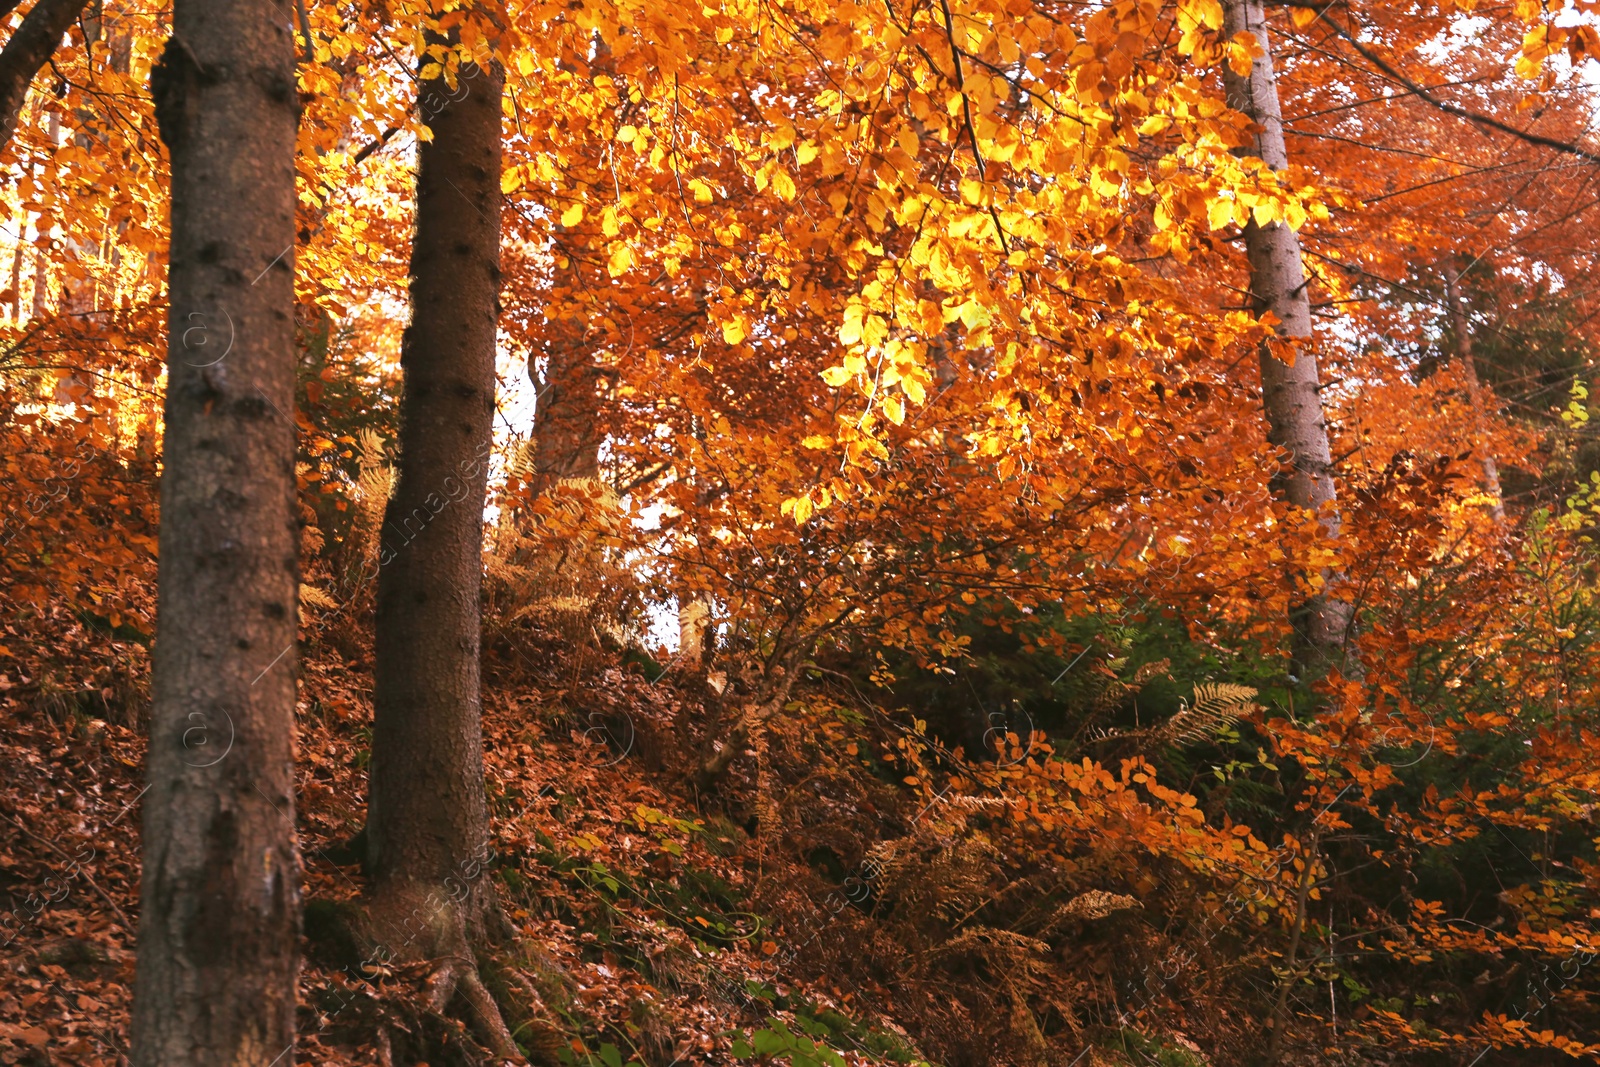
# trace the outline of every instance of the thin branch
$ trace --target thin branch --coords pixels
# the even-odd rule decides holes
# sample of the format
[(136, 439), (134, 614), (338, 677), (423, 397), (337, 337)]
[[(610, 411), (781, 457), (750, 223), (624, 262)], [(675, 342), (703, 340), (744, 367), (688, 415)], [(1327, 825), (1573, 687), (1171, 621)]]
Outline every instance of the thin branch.
[(1509, 124), (1486, 114), (1434, 96), (1428, 89), (1414, 81), (1363, 44), (1352, 34), (1328, 15), (1326, 6), (1294, 2), (1290, 0), (1274, 0), (1273, 6), (1309, 7), (1315, 10), (1318, 18), (1329, 26), (1359, 54), (1385, 74), (1417, 97), (1439, 110), (1478, 125), (1493, 129), (1529, 143), (1571, 155), (1600, 166), (1600, 155), (1572, 143), (1534, 133)]
[[(85, 881), (105, 902), (121, 923), (124, 929), (133, 932), (136, 928), (129, 918), (103, 888), (84, 870), (80, 871)], [(33, 833), (24, 823), (7, 813), (6, 818), (28, 837), (45, 846), (62, 858), (68, 861), (69, 865), (78, 863), (50, 840)]]
[(0, 148), (4, 147), (15, 133), (30, 82), (58, 47), (63, 36), (74, 23), (86, 5), (87, 0), (37, 0), (0, 53)]
[[(961, 50), (958, 45), (954, 33), (953, 17), (948, 0), (940, 0), (945, 19), (946, 36), (951, 50), (956, 86), (962, 97), (964, 120), (977, 166), (979, 180), (987, 183), (986, 164), (981, 152), (972, 114), (970, 98), (965, 89)], [(1006, 235), (993, 204), (988, 206), (988, 212), (996, 228), (996, 233), (1002, 252), (1009, 252), (1009, 246)]]

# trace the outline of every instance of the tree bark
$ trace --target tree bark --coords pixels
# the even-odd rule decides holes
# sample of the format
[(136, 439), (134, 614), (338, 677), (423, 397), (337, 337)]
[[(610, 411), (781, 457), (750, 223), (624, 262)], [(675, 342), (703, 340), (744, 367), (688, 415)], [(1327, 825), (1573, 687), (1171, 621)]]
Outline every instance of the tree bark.
[(0, 150), (9, 143), (16, 130), (29, 86), (33, 78), (59, 47), (62, 38), (85, 7), (87, 0), (37, 0), (0, 53)]
[(1465, 305), (1459, 286), (1460, 270), (1452, 265), (1445, 268), (1446, 296), (1453, 340), (1453, 356), (1461, 368), (1467, 384), (1474, 431), (1473, 445), (1480, 463), (1485, 495), (1491, 498), (1485, 508), (1496, 523), (1503, 522), (1505, 518), (1497, 462), (1491, 446), (1484, 397), (1476, 371)]
[[(1264, 344), (1259, 356), (1263, 400), (1271, 442), (1289, 454), (1289, 464), (1273, 479), (1279, 495), (1290, 504), (1315, 513), (1327, 538), (1336, 540), (1340, 531), (1329, 441), (1323, 413), (1316, 357), (1309, 345), (1296, 345), (1292, 363), (1281, 360)], [(1300, 244), (1296, 231), (1281, 222), (1259, 227), (1252, 219), (1243, 230), (1249, 262), (1252, 306), (1259, 316), (1271, 311), (1279, 321), (1275, 329), (1282, 339), (1308, 342), (1312, 336), (1310, 306)], [(1230, 37), (1246, 31), (1254, 36), (1261, 49), (1244, 77), (1224, 64), (1223, 75), (1228, 104), (1252, 119), (1257, 129), (1253, 139), (1242, 151), (1259, 157), (1276, 172), (1288, 168), (1279, 98), (1261, 0), (1225, 0), (1225, 32)], [(1314, 670), (1341, 658), (1353, 614), (1348, 604), (1323, 592), (1309, 597), (1294, 609), (1296, 627)], [(1322, 574), (1324, 591), (1335, 576)]]
[(294, 835), (293, 764), (298, 573), (295, 479), (293, 271), (297, 102), (291, 39), (280, 9), (268, 0), (176, 0), (172, 34), (151, 79), (157, 117), (171, 160), (170, 307), (159, 557), (158, 622), (143, 821), (143, 872), (131, 1062), (140, 1067), (292, 1064), (299, 924), (299, 864)]
[[(455, 90), (441, 80), (424, 81), (422, 110), (433, 137), (419, 146), (417, 221), (410, 268), (412, 317), (402, 342), (403, 387), (397, 483), (383, 526), (377, 596), (375, 709), (366, 836), (366, 866), (373, 886), (371, 938), (393, 956), (449, 961), (435, 973), (431, 1001), (441, 1011), (458, 990), (486, 1023), (472, 949), (499, 916), (487, 876), (488, 832), (480, 717), (480, 606), (484, 507), (492, 430), (500, 275), (501, 71), (463, 63)], [(496, 1014), (484, 1035), (502, 1056), (517, 1054)]]
[[(587, 324), (593, 309), (583, 295), (590, 289), (583, 273), (598, 236), (592, 223), (581, 222), (571, 227), (557, 226), (555, 254), (558, 258), (550, 307), (544, 381), (538, 380), (532, 359), (528, 369), (536, 394), (530, 498), (537, 498), (569, 479), (595, 479), (599, 473), (599, 451), (604, 434), (600, 420), (600, 384), (603, 371), (594, 361)], [(589, 78), (615, 75), (610, 42), (598, 40), (586, 62), (566, 62), (562, 65)], [(602, 275), (598, 291), (604, 292), (606, 279)], [(558, 265), (564, 254), (566, 266)]]
[(10, 277), (10, 288), (11, 295), (8, 305), (9, 317), (14, 325), (19, 324), (23, 321), (21, 310), (21, 265), (25, 247), (22, 241), (20, 225), (18, 242), (13, 250)]
[[(533, 497), (541, 495), (568, 479), (592, 479), (598, 477), (601, 434), (599, 426), (599, 374), (581, 339), (563, 340), (549, 345), (544, 382), (534, 381), (537, 392), (534, 427), (533, 478), (530, 488)], [(556, 328), (570, 334), (572, 324), (564, 323)]]

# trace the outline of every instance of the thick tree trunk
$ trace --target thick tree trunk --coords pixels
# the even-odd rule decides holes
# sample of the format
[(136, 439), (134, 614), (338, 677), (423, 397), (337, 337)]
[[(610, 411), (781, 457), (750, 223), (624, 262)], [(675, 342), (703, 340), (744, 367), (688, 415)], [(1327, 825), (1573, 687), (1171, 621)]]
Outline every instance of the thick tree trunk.
[(488, 830), (480, 719), (480, 605), (484, 506), (494, 410), (499, 285), (502, 72), (463, 64), (456, 90), (440, 82), (424, 82), (423, 113), (433, 137), (419, 146), (416, 229), (411, 262), (411, 318), (402, 345), (403, 388), (397, 486), (386, 513), (377, 592), (375, 709), (365, 859), (373, 889), (370, 937), (391, 956), (444, 960), (433, 981), (433, 1007), (443, 1011), (456, 991), (466, 997), (496, 1053), (515, 1056), (515, 1049), (474, 968), (472, 947), (499, 916), (487, 872)]
[(60, 45), (61, 39), (86, 6), (86, 0), (37, 0), (0, 53), (0, 150), (9, 143), (16, 130), (29, 86), (34, 76)]
[[(1315, 512), (1327, 537), (1337, 539), (1341, 525), (1336, 505), (1329, 440), (1323, 414), (1316, 357), (1309, 345), (1297, 345), (1292, 363), (1284, 362), (1263, 345), (1260, 358), (1263, 399), (1271, 442), (1289, 454), (1289, 466), (1274, 479), (1280, 495), (1292, 505)], [(1245, 227), (1252, 303), (1258, 315), (1270, 311), (1277, 317), (1279, 337), (1306, 342), (1312, 337), (1310, 307), (1299, 239), (1294, 230), (1281, 222), (1259, 227), (1253, 220)], [(1245, 149), (1279, 172), (1288, 166), (1279, 99), (1261, 0), (1225, 0), (1225, 31), (1230, 37), (1245, 31), (1253, 35), (1261, 48), (1247, 76), (1240, 76), (1224, 65), (1223, 72), (1228, 104), (1251, 118), (1258, 128), (1252, 144)], [(1321, 592), (1296, 607), (1296, 625), (1315, 668), (1341, 658), (1351, 621), (1350, 605)], [(1322, 575), (1325, 584), (1334, 576)]]
[(1467, 384), (1474, 431), (1473, 446), (1479, 457), (1485, 495), (1491, 499), (1485, 509), (1497, 523), (1505, 520), (1498, 466), (1491, 446), (1484, 397), (1476, 371), (1465, 305), (1459, 287), (1459, 269), (1452, 265), (1445, 268), (1446, 296), (1454, 344), (1453, 356), (1461, 368)]
[(164, 470), (161, 487), (159, 595), (143, 839), (143, 874), (131, 1062), (142, 1067), (288, 1064), (293, 1062), (299, 910), (292, 776), (298, 583), (294, 405), (293, 262), (297, 104), (291, 39), (280, 8), (267, 0), (176, 0), (172, 35), (151, 80), (160, 132), (171, 156), (170, 298)]

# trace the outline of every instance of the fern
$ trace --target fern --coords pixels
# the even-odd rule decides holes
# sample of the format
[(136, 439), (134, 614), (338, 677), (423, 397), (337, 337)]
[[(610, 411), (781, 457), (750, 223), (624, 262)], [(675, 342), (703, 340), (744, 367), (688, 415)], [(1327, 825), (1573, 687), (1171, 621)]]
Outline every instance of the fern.
[(1185, 704), (1175, 715), (1152, 731), (1152, 740), (1163, 745), (1186, 745), (1208, 739), (1221, 730), (1232, 725), (1257, 707), (1254, 701), (1258, 691), (1250, 687), (1229, 683), (1196, 683), (1193, 704)]

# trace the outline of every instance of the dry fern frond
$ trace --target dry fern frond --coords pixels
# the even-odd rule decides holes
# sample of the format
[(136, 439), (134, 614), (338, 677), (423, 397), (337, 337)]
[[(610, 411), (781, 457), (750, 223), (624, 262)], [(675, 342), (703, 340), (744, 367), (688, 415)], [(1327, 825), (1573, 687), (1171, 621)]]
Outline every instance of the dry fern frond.
[(325, 610), (337, 610), (340, 606), (338, 602), (321, 589), (313, 585), (301, 584), (299, 588), (299, 600), (301, 604)]
[(906, 914), (923, 919), (934, 917), (953, 919), (967, 915), (991, 896), (997, 875), (994, 847), (978, 841), (928, 842), (914, 836), (878, 845), (870, 851), (865, 864), (869, 879), (884, 898), (906, 906)]
[(1126, 681), (1129, 688), (1135, 691), (1141, 689), (1152, 679), (1163, 676), (1169, 676), (1171, 663), (1170, 658), (1163, 658), (1143, 665), (1135, 670), (1134, 674)]
[(946, 796), (943, 802), (960, 810), (970, 812), (992, 810), (1000, 808), (1008, 808), (1013, 802), (1007, 798), (998, 797), (957, 796)]
[(358, 434), (356, 453), (358, 467), (351, 495), (354, 511), (346, 542), (341, 587), (347, 591), (352, 590), (373, 573), (380, 553), (380, 532), (386, 507), (394, 485), (394, 472), (384, 451), (384, 439), (368, 427)]
[(1160, 744), (1169, 745), (1191, 744), (1212, 737), (1220, 730), (1233, 724), (1256, 707), (1254, 699), (1258, 693), (1254, 688), (1229, 683), (1197, 683), (1194, 690), (1195, 698), (1193, 705), (1187, 704), (1175, 715), (1152, 731), (1152, 738)]
[(1127, 656), (1119, 656), (1096, 663), (1089, 676), (1092, 690), (1090, 701), (1091, 711), (1099, 715), (1112, 710), (1122, 701), (1137, 694), (1151, 679), (1169, 674), (1171, 660), (1163, 658), (1137, 667), (1130, 676), (1123, 678), (1121, 672), (1128, 666)]
[(376, 529), (382, 518), (382, 514), (393, 488), (394, 472), (386, 457), (383, 438), (369, 428), (361, 431), (357, 447), (358, 469), (356, 484), (356, 493), (360, 508), (358, 518), (365, 529)]
[(1099, 920), (1119, 910), (1142, 907), (1138, 900), (1130, 896), (1092, 889), (1080, 894), (1068, 901), (1054, 912), (1044, 926), (1045, 931), (1052, 929), (1063, 922), (1077, 920)]
[(954, 956), (979, 956), (990, 962), (1026, 962), (1032, 955), (1050, 952), (1048, 942), (1009, 930), (980, 926), (971, 928), (929, 951), (927, 957), (931, 959)]
[(1255, 709), (1256, 689), (1230, 683), (1197, 683), (1194, 690), (1195, 698), (1193, 703), (1184, 702), (1177, 713), (1165, 721), (1143, 729), (1124, 731), (1113, 728), (1090, 727), (1086, 733), (1087, 739), (1096, 742), (1114, 739), (1138, 739), (1150, 747), (1181, 746), (1207, 740)]

